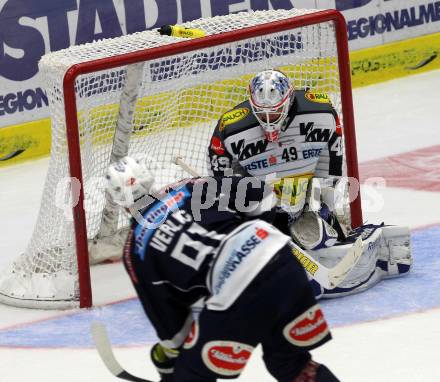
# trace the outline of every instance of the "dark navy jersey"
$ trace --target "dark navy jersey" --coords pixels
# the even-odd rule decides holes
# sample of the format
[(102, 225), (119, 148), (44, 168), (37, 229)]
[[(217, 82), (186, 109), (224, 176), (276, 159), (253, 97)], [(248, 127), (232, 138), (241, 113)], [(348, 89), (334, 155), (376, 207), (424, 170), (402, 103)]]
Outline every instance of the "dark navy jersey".
[(183, 181), (169, 187), (163, 195), (140, 212), (142, 217), (133, 222), (124, 253), (124, 261), (126, 268), (132, 279), (147, 314), (162, 340), (171, 340), (184, 329), (186, 319), (190, 311), (190, 305), (200, 298), (209, 294), (207, 287), (207, 276), (220, 243), (227, 235), (251, 217), (271, 221), (274, 215), (273, 210), (274, 199), (271, 189), (255, 178), (233, 177), (196, 178)]

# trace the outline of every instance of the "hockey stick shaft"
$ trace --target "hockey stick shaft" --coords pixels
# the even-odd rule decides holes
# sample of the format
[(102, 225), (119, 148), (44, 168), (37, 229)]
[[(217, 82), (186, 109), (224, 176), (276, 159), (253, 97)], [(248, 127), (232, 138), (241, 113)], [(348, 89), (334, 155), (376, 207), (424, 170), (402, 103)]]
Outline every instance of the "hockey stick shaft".
[[(126, 66), (126, 80), (122, 91), (118, 116), (109, 163), (113, 163), (128, 155), (130, 139), (132, 131), (132, 123), (133, 117), (136, 107), (137, 96), (141, 82), (139, 80), (144, 66), (143, 62)], [(100, 237), (105, 237), (113, 235), (117, 230), (120, 208), (118, 204), (114, 202), (110, 195), (106, 191), (105, 196), (105, 204), (102, 213), (101, 222), (97, 236)]]
[(104, 324), (99, 322), (93, 322), (91, 326), (91, 331), (94, 342), (99, 355), (109, 371), (116, 377), (127, 381), (136, 382), (153, 382), (153, 381), (141, 378), (133, 375), (124, 370), (114, 355), (108, 335), (106, 328)]
[[(326, 289), (332, 289), (338, 286), (357, 263), (362, 253), (362, 239), (358, 238), (354, 244), (346, 250), (347, 252), (340, 262), (332, 268), (327, 268), (306, 251), (302, 249), (294, 243), (290, 241), (290, 245), (292, 249), (292, 254), (296, 256), (307, 272), (310, 276)], [(181, 156), (176, 157), (174, 162), (182, 168), (186, 172), (194, 176), (200, 176), (197, 172), (183, 161)]]
[(176, 157), (175, 158), (174, 163), (178, 165), (186, 172), (191, 175), (195, 177), (200, 177), (201, 175), (196, 171), (188, 165), (183, 161), (182, 157), (178, 156)]

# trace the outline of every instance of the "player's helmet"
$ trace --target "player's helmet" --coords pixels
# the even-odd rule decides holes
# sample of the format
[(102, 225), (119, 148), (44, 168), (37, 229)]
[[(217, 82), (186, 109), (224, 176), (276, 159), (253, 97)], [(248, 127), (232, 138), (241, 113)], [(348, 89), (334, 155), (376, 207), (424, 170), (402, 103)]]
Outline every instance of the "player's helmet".
[(146, 168), (139, 160), (127, 156), (110, 165), (106, 173), (107, 185), (107, 191), (114, 202), (124, 207), (129, 207), (137, 200), (145, 195), (155, 191), (154, 182), (155, 181), (154, 176), (151, 171)]
[(259, 73), (250, 81), (249, 88), (250, 104), (254, 114), (265, 132), (265, 136), (268, 141), (278, 141), (280, 132), (286, 120), (290, 106), (294, 98), (294, 90), (289, 80), (282, 72), (275, 70), (266, 70)]

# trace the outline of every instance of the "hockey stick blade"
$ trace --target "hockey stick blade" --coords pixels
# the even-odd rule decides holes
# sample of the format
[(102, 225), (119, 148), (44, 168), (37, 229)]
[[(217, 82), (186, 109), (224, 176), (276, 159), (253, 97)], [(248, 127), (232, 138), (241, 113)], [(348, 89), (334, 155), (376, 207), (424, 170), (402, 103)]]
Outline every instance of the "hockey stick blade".
[(316, 259), (308, 252), (302, 249), (293, 242), (288, 242), (292, 250), (292, 253), (299, 261), (310, 276), (326, 289), (332, 289), (338, 286), (357, 263), (362, 253), (362, 239), (358, 238), (352, 246), (351, 245), (344, 257), (332, 268), (327, 268)]
[(329, 270), (329, 283), (335, 288), (344, 280), (347, 275), (353, 268), (356, 265), (362, 254), (363, 246), (362, 238), (358, 237), (354, 244), (350, 248), (345, 256), (341, 260), (338, 264)]
[(104, 324), (99, 322), (93, 322), (91, 326), (91, 331), (94, 342), (97, 350), (103, 362), (106, 366), (109, 371), (115, 376), (119, 378), (127, 381), (136, 382), (153, 382), (153, 381), (141, 378), (133, 375), (124, 370), (114, 355), (108, 335), (106, 328)]

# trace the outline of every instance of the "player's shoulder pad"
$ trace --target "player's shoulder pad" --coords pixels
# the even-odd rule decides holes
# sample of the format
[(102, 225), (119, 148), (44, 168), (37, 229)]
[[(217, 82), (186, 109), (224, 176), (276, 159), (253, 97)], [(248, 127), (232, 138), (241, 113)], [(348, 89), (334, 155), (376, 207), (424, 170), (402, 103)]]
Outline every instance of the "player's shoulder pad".
[(329, 97), (327, 93), (322, 92), (318, 92), (310, 90), (296, 90), (295, 95), (297, 106), (297, 113), (326, 112), (332, 112), (333, 108)]
[(255, 126), (259, 124), (252, 111), (249, 101), (244, 101), (222, 115), (219, 121), (218, 127), (219, 131), (223, 136), (224, 138)]

